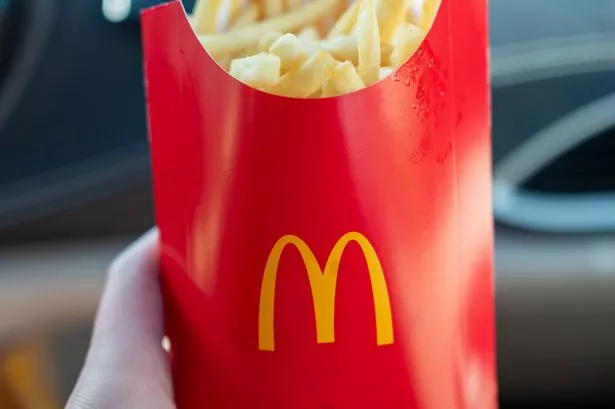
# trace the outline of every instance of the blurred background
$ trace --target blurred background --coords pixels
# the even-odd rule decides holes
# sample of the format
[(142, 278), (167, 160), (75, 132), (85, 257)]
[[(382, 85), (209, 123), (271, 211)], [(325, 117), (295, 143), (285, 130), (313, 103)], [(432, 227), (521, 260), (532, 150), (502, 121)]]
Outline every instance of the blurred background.
[[(0, 408), (5, 409), (45, 409), (62, 407), (76, 379), (88, 345), (91, 324), (108, 263), (119, 250), (154, 223), (147, 150), (138, 11), (155, 0), (51, 0), (0, 0)], [(615, 0), (491, 0), (494, 178), (494, 213), (496, 218), (497, 318), (500, 386), (502, 409), (615, 407), (615, 152)]]

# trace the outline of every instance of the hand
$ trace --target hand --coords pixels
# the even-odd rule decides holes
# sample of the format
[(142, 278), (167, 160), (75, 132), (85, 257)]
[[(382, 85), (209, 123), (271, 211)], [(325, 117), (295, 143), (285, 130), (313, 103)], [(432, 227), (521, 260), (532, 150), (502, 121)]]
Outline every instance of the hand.
[(156, 231), (151, 231), (123, 252), (112, 264), (96, 320), (90, 349), (77, 384), (67, 405), (67, 409), (122, 409), (126, 408), (169, 409), (175, 408), (169, 370), (168, 358), (162, 347), (163, 331), (161, 296), (158, 281), (158, 266), (157, 262), (158, 236)]

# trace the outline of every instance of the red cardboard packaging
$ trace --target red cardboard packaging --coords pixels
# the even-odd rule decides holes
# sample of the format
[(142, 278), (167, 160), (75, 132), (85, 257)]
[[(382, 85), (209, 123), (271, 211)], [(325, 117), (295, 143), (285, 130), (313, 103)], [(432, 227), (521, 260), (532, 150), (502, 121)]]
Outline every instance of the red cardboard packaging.
[(443, 0), (431, 30), (416, 54), (390, 77), (358, 92), (334, 98), (294, 99), (266, 94), (238, 82), (219, 67), (198, 42), (179, 0), (150, 9), (142, 14), (148, 112), (157, 219), (162, 241), (161, 263), (167, 334), (170, 338), (175, 395), (179, 409), (229, 408), (358, 409), (496, 409), (490, 143), (487, 13), (486, 0)]

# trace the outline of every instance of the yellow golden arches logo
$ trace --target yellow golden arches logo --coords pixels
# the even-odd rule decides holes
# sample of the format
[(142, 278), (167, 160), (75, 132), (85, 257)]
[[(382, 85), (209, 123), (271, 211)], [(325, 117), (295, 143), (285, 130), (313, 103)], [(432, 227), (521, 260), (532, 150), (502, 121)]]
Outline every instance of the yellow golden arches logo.
[(274, 336), (274, 320), (276, 281), (279, 261), (284, 250), (289, 244), (296, 247), (304, 261), (312, 293), (315, 316), (317, 343), (334, 343), (334, 319), (336, 290), (338, 271), (343, 253), (349, 243), (354, 242), (359, 245), (364, 255), (369, 273), (372, 288), (377, 338), (377, 345), (388, 345), (394, 342), (392, 318), (388, 289), (380, 261), (371, 243), (361, 233), (351, 231), (338, 240), (330, 254), (322, 270), (309, 246), (301, 239), (293, 235), (287, 235), (279, 239), (273, 247), (267, 260), (263, 276), (260, 299), (259, 312), (258, 335), (259, 349), (265, 351), (274, 351), (275, 347)]

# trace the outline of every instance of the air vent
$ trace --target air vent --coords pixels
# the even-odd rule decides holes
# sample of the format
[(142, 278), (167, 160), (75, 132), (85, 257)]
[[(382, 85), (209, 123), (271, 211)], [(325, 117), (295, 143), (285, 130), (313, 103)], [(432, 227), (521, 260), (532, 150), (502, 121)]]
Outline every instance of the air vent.
[(532, 191), (547, 193), (590, 193), (615, 192), (615, 127), (614, 127), (585, 142), (561, 156), (531, 177), (523, 184), (523, 188)]
[(615, 92), (583, 106), (554, 121), (533, 135), (515, 149), (511, 151), (494, 167), (494, 211), (498, 221), (525, 229), (563, 233), (596, 232), (615, 232)]

